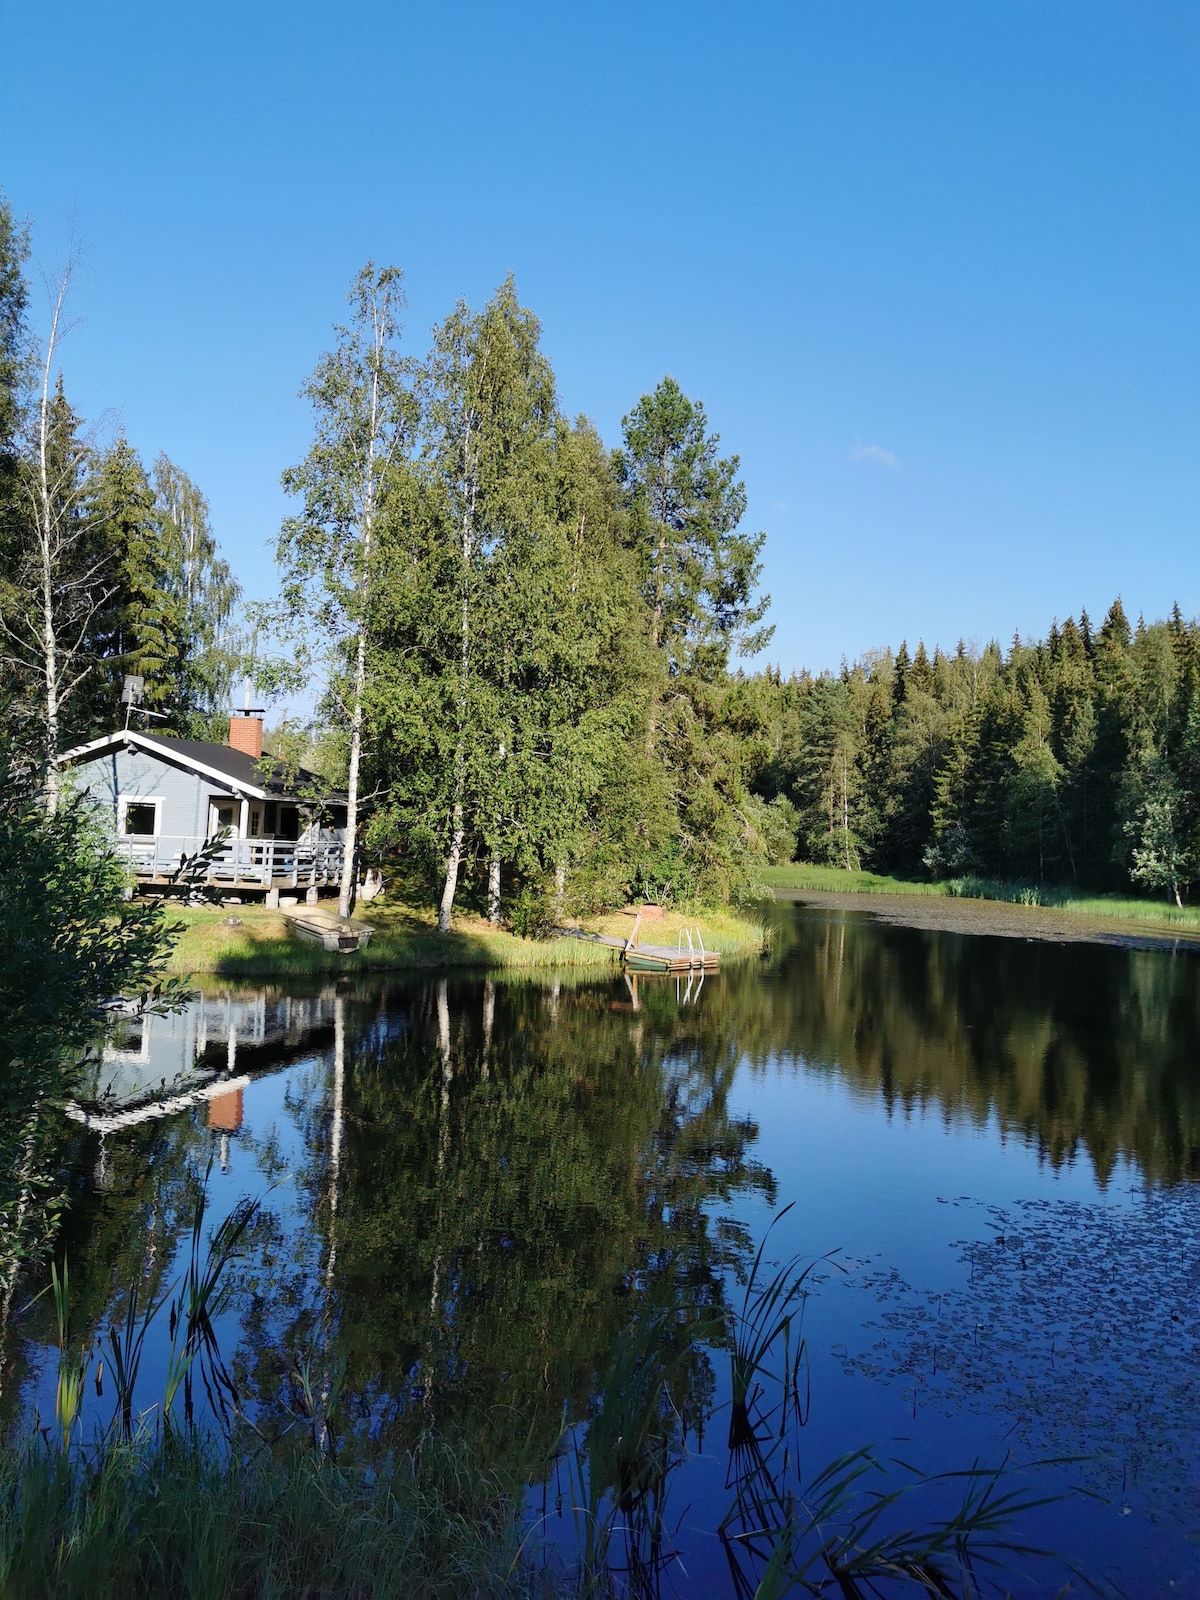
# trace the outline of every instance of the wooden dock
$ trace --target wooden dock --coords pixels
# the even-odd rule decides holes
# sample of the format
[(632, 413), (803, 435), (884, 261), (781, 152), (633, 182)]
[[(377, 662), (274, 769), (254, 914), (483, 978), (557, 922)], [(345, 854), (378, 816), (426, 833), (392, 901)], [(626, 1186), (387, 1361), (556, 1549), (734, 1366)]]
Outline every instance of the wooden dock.
[(705, 948), (699, 929), (684, 929), (679, 935), (676, 946), (641, 943), (639, 936), (642, 917), (640, 911), (635, 914), (633, 929), (627, 938), (572, 929), (558, 930), (590, 942), (599, 943), (619, 951), (624, 965), (630, 971), (645, 973), (694, 973), (712, 972), (719, 969), (720, 952)]

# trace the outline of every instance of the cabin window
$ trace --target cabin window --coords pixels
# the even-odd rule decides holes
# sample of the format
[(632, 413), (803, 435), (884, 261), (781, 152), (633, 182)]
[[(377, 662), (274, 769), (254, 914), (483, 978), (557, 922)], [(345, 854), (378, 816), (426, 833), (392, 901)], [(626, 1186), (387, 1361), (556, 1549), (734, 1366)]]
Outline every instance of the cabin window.
[(299, 838), (300, 828), (300, 817), (298, 808), (294, 806), (280, 805), (278, 814), (277, 835), (280, 839), (287, 841), (295, 841)]
[(263, 812), (263, 833), (268, 836), (273, 835), (277, 829), (277, 803), (272, 801), (264, 803)]
[(120, 832), (127, 836), (156, 836), (158, 832), (159, 803), (153, 800), (147, 801), (126, 799), (121, 802), (122, 814), (120, 820)]
[(249, 834), (251, 838), (259, 838), (261, 831), (261, 823), (262, 819), (261, 810), (257, 807), (251, 807), (249, 817)]

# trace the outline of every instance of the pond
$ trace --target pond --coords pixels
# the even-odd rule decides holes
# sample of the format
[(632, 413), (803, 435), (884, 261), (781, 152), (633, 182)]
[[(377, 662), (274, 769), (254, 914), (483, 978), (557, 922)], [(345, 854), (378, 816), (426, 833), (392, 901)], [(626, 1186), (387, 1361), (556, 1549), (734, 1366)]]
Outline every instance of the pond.
[[(670, 978), (503, 981), (472, 975), (411, 975), (377, 986), (205, 991), (183, 1014), (127, 1022), (60, 1121), (58, 1159), (70, 1196), (59, 1236), (71, 1267), (76, 1329), (93, 1338), (121, 1315), (130, 1283), (156, 1293), (184, 1268), (198, 1190), (206, 1182), (212, 1221), (259, 1196), (217, 1331), (242, 1403), (268, 1435), (295, 1423), (307, 1385), (340, 1396), (339, 1428), (408, 1446), (430, 1425), (452, 1430), (486, 1461), (559, 1458), (529, 1506), (551, 1550), (572, 1548), (575, 1449), (602, 1375), (650, 1327), (684, 1351), (669, 1385), (677, 1433), (660, 1576), (663, 1594), (738, 1594), (737, 1566), (716, 1534), (738, 1488), (727, 1448), (730, 1364), (723, 1334), (764, 1239), (760, 1284), (795, 1255), (814, 1265), (805, 1284), (800, 1412), (787, 1463), (804, 1493), (828, 1462), (861, 1446), (927, 1474), (987, 1464), (1046, 1463), (1020, 1485), (1070, 1497), (1022, 1514), (1019, 1535), (1136, 1594), (1197, 1592), (1200, 1581), (1200, 1336), (1200, 971), (1195, 956), (926, 931), (880, 923), (864, 912), (779, 906), (771, 955), (696, 983)], [(0, 1412), (9, 1428), (52, 1415), (55, 1356), (50, 1303), (17, 1296), (4, 1312)], [(146, 1406), (162, 1394), (170, 1343), (162, 1318), (149, 1333), (138, 1382)], [(1009, 1587), (1045, 1593), (1048, 1568), (1023, 1555)], [(88, 1419), (107, 1419), (113, 1402), (88, 1384)]]

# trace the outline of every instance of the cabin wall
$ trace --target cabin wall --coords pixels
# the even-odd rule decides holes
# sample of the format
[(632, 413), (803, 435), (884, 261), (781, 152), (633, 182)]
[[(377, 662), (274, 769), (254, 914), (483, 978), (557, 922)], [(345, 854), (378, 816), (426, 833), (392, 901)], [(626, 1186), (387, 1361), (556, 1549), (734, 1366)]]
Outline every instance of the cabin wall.
[(161, 801), (159, 836), (201, 838), (207, 834), (209, 795), (222, 792), (232, 794), (213, 779), (179, 769), (140, 749), (112, 749), (87, 761), (82, 761), (70, 768), (66, 779), (76, 791), (86, 790), (105, 815), (115, 834), (117, 827), (119, 797)]

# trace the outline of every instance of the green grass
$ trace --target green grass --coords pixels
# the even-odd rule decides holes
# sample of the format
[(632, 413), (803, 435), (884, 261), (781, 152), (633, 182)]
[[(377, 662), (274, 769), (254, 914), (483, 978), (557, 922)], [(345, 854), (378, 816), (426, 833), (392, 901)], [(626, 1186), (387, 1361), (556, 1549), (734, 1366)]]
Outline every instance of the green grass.
[(861, 893), (946, 896), (950, 891), (945, 882), (921, 882), (904, 880), (882, 874), (800, 863), (765, 868), (761, 875), (767, 886), (773, 889), (809, 889), (848, 893)]
[(1038, 885), (972, 876), (933, 882), (901, 879), (874, 873), (799, 863), (765, 869), (764, 878), (770, 888), (782, 890), (810, 889), (846, 893), (934, 896), (997, 902), (1055, 909), (1094, 919), (1138, 923), (1153, 927), (1200, 933), (1200, 907), (1179, 907), (1163, 902), (1116, 895), (1087, 894), (1066, 886)]
[[(468, 967), (517, 972), (542, 969), (612, 970), (617, 958), (613, 948), (571, 937), (530, 940), (491, 927), (484, 919), (467, 914), (455, 917), (451, 933), (438, 934), (432, 909), (376, 902), (356, 912), (357, 919), (370, 923), (376, 931), (367, 949), (347, 955), (326, 951), (297, 937), (282, 914), (255, 905), (168, 909), (168, 918), (183, 928), (170, 960), (170, 971), (182, 975), (217, 974), (230, 977), (287, 977), (331, 973), (364, 974), (394, 970)], [(730, 956), (758, 953), (764, 934), (760, 923), (724, 909), (672, 914), (644, 928), (646, 940), (674, 944), (681, 926), (700, 927), (706, 945)], [(584, 921), (590, 931), (627, 934), (632, 919), (616, 913)], [(228, 926), (231, 916), (240, 919), (240, 926)]]

